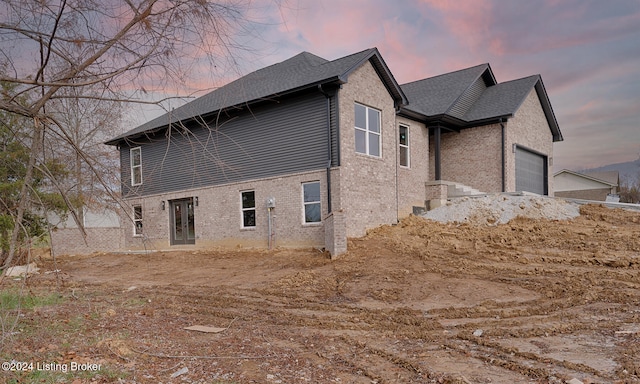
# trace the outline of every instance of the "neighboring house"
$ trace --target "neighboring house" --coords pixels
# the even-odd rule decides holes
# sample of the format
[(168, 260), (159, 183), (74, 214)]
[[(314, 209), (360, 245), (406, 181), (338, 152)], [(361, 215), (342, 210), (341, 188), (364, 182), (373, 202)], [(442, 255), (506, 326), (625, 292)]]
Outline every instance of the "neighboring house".
[(243, 77), (107, 142), (120, 150), (123, 199), (130, 205), (132, 223), (123, 226), (125, 249), (227, 246), (303, 246), (324, 247), (334, 256), (346, 251), (348, 237), (363, 236), (369, 228), (393, 223), (415, 211), (425, 210), (427, 200), (440, 201), (448, 196), (450, 182), (463, 183), (483, 192), (517, 191), (522, 190), (551, 195), (554, 191), (548, 176), (552, 161), (552, 143), (563, 139), (539, 75), (498, 84), (488, 64), (399, 86), (377, 49), (373, 48), (331, 61), (306, 52)]
[(619, 171), (586, 172), (582, 173), (564, 169), (554, 174), (554, 182), (555, 196), (561, 197), (590, 200), (599, 201), (606, 201), (608, 195), (617, 195), (619, 192)]

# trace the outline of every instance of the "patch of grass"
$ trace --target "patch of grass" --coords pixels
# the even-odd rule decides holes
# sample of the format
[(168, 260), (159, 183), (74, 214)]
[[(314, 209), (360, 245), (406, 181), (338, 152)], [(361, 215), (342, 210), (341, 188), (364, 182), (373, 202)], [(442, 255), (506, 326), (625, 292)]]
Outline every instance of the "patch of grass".
[(63, 302), (63, 298), (57, 293), (52, 293), (45, 296), (36, 296), (20, 292), (20, 291), (16, 289), (0, 290), (0, 310), (14, 310), (19, 308), (26, 309), (32, 309), (41, 306), (54, 305)]
[(148, 303), (146, 299), (140, 298), (129, 298), (131, 299), (127, 299), (123, 304), (123, 307), (127, 308), (144, 306)]

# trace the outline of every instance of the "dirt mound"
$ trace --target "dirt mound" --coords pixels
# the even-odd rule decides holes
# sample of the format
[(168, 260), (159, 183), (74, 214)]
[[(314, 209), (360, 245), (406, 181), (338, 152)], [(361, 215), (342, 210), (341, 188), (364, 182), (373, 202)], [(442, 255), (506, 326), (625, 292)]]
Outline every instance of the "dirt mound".
[(443, 206), (437, 208), (426, 213), (424, 217), (441, 222), (453, 222), (486, 225), (504, 224), (517, 217), (522, 217), (538, 219), (561, 220), (571, 219), (579, 215), (579, 205), (562, 200), (539, 196), (516, 196), (500, 194), (477, 197), (465, 197), (453, 199)]

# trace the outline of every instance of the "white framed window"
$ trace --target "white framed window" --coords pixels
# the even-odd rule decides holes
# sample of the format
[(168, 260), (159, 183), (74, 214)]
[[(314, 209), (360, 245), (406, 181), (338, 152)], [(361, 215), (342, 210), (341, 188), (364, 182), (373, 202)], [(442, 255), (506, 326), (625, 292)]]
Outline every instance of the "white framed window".
[(142, 184), (142, 166), (141, 151), (141, 147), (130, 148), (130, 154), (131, 176), (131, 185), (133, 186)]
[(354, 107), (355, 115), (355, 148), (356, 152), (376, 157), (381, 157), (381, 111), (356, 103)]
[(140, 205), (134, 205), (133, 208), (134, 231), (134, 236), (142, 236), (143, 232), (143, 215), (142, 206)]
[(321, 223), (321, 213), (320, 190), (320, 181), (315, 181), (313, 182), (302, 183), (303, 199), (303, 207), (304, 223)]
[(409, 136), (409, 127), (404, 125), (399, 125), (399, 156), (400, 166), (405, 167), (410, 167), (410, 159)]
[(255, 191), (241, 191), (241, 204), (242, 224), (242, 228), (256, 228), (256, 210), (255, 195)]

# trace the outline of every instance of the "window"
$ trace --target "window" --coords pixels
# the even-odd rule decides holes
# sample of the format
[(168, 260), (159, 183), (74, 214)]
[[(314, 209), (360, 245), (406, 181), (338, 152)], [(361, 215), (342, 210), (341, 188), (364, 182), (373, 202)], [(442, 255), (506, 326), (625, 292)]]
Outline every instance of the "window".
[(142, 175), (141, 152), (141, 147), (138, 147), (130, 149), (131, 178), (131, 185), (133, 186), (142, 184)]
[(256, 225), (256, 212), (255, 195), (255, 191), (246, 191), (241, 193), (242, 228), (254, 228)]
[(134, 226), (134, 236), (142, 236), (143, 232), (142, 211), (142, 206), (140, 205), (137, 205), (133, 206), (134, 213), (133, 211)]
[(321, 221), (320, 187), (320, 181), (315, 182), (303, 183), (303, 195), (304, 217), (304, 223), (320, 223)]
[(410, 157), (409, 150), (409, 127), (401, 125), (399, 127), (399, 146), (400, 166), (406, 167), (410, 167), (409, 155)]
[(355, 147), (357, 153), (361, 153), (373, 156), (380, 157), (380, 111), (359, 104), (355, 104)]

